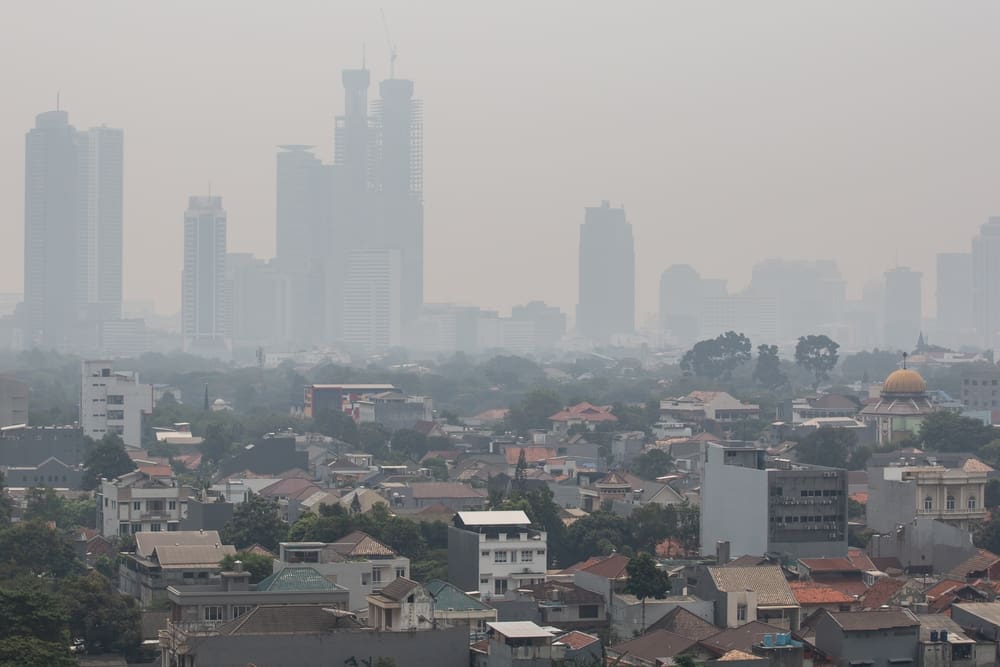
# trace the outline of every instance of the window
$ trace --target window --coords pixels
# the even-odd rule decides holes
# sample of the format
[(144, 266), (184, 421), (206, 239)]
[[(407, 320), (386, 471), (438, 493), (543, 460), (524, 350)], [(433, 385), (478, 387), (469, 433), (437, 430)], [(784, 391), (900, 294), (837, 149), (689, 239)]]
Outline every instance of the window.
[(172, 522), (167, 524), (167, 528), (168, 532), (177, 532), (179, 529), (179, 524), (176, 522)]
[(147, 512), (159, 512), (163, 511), (164, 507), (164, 500), (147, 500)]
[(136, 511), (140, 511), (141, 509), (141, 501), (134, 501), (133, 504), (133, 510)]
[(168, 503), (168, 510), (173, 511), (177, 509), (177, 502), (174, 500), (170, 500)]
[(232, 609), (232, 614), (231, 618), (234, 619), (238, 618), (250, 611), (254, 607), (250, 605), (234, 605)]
[(737, 622), (745, 622), (747, 619), (747, 604), (737, 604)]
[(124, 410), (107, 410), (107, 418), (113, 420), (124, 420)]
[(517, 552), (516, 550), (512, 550), (509, 555), (510, 557), (510, 562), (515, 563), (517, 562)]
[(373, 585), (382, 584), (382, 568), (373, 568), (372, 573), (372, 581)]
[(533, 562), (533, 550), (521, 550), (521, 562)]
[(927, 496), (924, 500), (924, 511), (931, 511), (933, 508), (933, 501), (931, 497)]
[(395, 570), (395, 574), (396, 578), (402, 578), (406, 576), (405, 569), (406, 568), (398, 567)]
[(124, 395), (108, 395), (105, 402), (109, 405), (124, 405)]
[(481, 554), (482, 557), (487, 557), (491, 554), (490, 553), (487, 549), (486, 551), (482, 551)]
[(480, 579), (480, 584), (488, 584), (489, 582), (489, 577), (487, 576), (481, 576)]
[(132, 526), (132, 533), (135, 534), (141, 531), (141, 524), (139, 523), (133, 523)]
[(370, 585), (371, 574), (367, 573), (362, 573), (361, 576), (361, 584), (362, 586), (366, 586)]
[(970, 496), (967, 501), (967, 507), (969, 510), (973, 510), (977, 509), (977, 500), (975, 496)]
[(494, 562), (499, 563), (506, 563), (508, 560), (508, 556), (506, 551), (499, 550), (494, 552)]
[(579, 619), (594, 619), (598, 618), (599, 609), (598, 605), (581, 605), (579, 608)]
[(151, 523), (150, 526), (150, 531), (153, 532), (161, 532), (161, 524), (159, 523)]
[(223, 608), (222, 606), (205, 606), (203, 612), (203, 618), (207, 621), (219, 621), (224, 619)]
[(130, 527), (128, 523), (120, 523), (119, 534), (123, 536), (128, 536)]
[(955, 496), (948, 495), (946, 501), (946, 506), (947, 510), (951, 511), (955, 509), (956, 505)]
[(494, 591), (495, 595), (506, 595), (508, 588), (508, 584), (507, 579), (499, 578), (494, 581)]

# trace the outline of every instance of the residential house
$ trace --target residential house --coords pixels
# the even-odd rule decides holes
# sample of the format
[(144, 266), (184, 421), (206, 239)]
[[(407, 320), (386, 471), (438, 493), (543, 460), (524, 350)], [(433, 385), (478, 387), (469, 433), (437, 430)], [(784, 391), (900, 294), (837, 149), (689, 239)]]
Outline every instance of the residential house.
[(924, 601), (923, 585), (916, 580), (905, 576), (901, 577), (879, 577), (858, 600), (861, 610), (872, 610), (887, 607), (911, 607)]
[(732, 628), (757, 620), (795, 631), (799, 626), (801, 609), (781, 568), (777, 566), (767, 565), (754, 567), (714, 566), (702, 566), (699, 571), (695, 591), (696, 597), (715, 602), (715, 624), (721, 627)]
[(582, 402), (566, 408), (552, 415), (549, 419), (552, 424), (552, 430), (558, 435), (566, 435), (574, 426), (580, 426), (591, 432), (600, 424), (613, 424), (619, 420), (612, 412), (610, 406), (596, 406), (587, 402)]
[(256, 584), (249, 584), (250, 573), (242, 570), (220, 572), (219, 578), (208, 583), (182, 586), (168, 586), (166, 591), (170, 606), (170, 620), (176, 624), (204, 624), (210, 628), (240, 617), (258, 605), (267, 604), (321, 604), (334, 609), (347, 610), (349, 593), (347, 589), (332, 582), (313, 568), (302, 567), (284, 569), (274, 573)]
[(222, 544), (218, 531), (177, 531), (173, 532), (140, 532), (135, 535), (136, 545), (134, 552), (123, 554), (119, 560), (119, 590), (137, 599), (142, 607), (147, 608), (166, 600), (168, 586), (178, 587), (192, 585), (213, 583), (219, 580), (222, 569), (220, 563), (225, 556), (236, 554), (235, 546)]
[(398, 555), (395, 551), (361, 531), (355, 531), (333, 543), (311, 542), (284, 542), (279, 544), (279, 556), (274, 562), (274, 572), (287, 568), (310, 567), (350, 591), (349, 610), (366, 610), (368, 606), (368, 596), (381, 591), (384, 586), (395, 579), (410, 576), (410, 562), (408, 558)]
[(353, 665), (376, 664), (376, 660), (398, 665), (435, 665), (439, 667), (467, 667), (469, 663), (468, 635), (460, 627), (414, 632), (381, 632), (361, 625), (354, 614), (322, 604), (261, 604), (235, 619), (213, 628), (168, 622), (167, 629), (160, 633), (161, 664), (182, 667), (209, 665), (223, 667), (241, 667), (245, 665), (294, 665), (298, 667), (328, 667), (332, 664)]
[(726, 392), (720, 391), (693, 391), (685, 396), (661, 401), (660, 406), (661, 419), (693, 424), (701, 424), (707, 421), (729, 422), (760, 418), (760, 409), (758, 405), (744, 403)]
[(825, 612), (818, 619), (816, 625), (815, 645), (821, 651), (832, 658), (838, 667), (850, 667), (860, 665), (875, 667), (890, 667), (903, 664), (916, 664), (918, 657), (918, 645), (921, 623), (908, 609), (838, 612)]
[(920, 635), (918, 645), (918, 656), (917, 667), (994, 667), (996, 658), (996, 641), (977, 640), (969, 636), (961, 626), (945, 614), (918, 615), (920, 623)]
[(954, 603), (950, 609), (950, 618), (962, 628), (974, 630), (977, 639), (995, 642), (1000, 642), (1000, 602), (961, 603)]
[(620, 432), (613, 434), (611, 444), (611, 459), (613, 464), (621, 466), (628, 466), (642, 453), (646, 440), (646, 436), (644, 432), (640, 431), (629, 431), (627, 432)]
[(578, 630), (574, 630), (555, 637), (554, 643), (564, 646), (563, 663), (569, 667), (576, 665), (590, 665), (599, 664), (603, 658), (602, 644), (600, 638), (594, 635), (585, 633)]
[(475, 656), (473, 664), (477, 667), (547, 667), (565, 657), (565, 646), (554, 642), (555, 634), (549, 630), (542, 628), (530, 621), (512, 621), (508, 622), (488, 622), (488, 637), (486, 641), (486, 653)]
[(848, 596), (855, 598), (860, 597), (874, 581), (874, 574), (878, 569), (870, 558), (861, 550), (851, 548), (844, 557), (826, 558), (805, 558), (798, 561), (798, 571), (800, 579), (833, 588)]
[(123, 536), (143, 532), (170, 532), (179, 530), (181, 519), (185, 516), (188, 499), (193, 494), (191, 489), (178, 483), (170, 467), (165, 465), (143, 466), (113, 480), (102, 480), (96, 497), (98, 525), (105, 537)]
[(520, 597), (533, 599), (538, 605), (538, 617), (543, 625), (559, 627), (566, 630), (573, 629), (597, 629), (608, 626), (608, 620), (604, 598), (598, 594), (568, 582), (547, 581), (542, 583), (521, 587), (517, 592)]
[(487, 605), (476, 597), (469, 595), (450, 583), (440, 580), (431, 580), (424, 586), (434, 599), (434, 620), (449, 626), (460, 626), (468, 629), (470, 637), (481, 638), (485, 637), (488, 622), (497, 620), (497, 610)]
[(858, 606), (856, 598), (834, 588), (811, 581), (791, 581), (789, 585), (801, 609), (801, 613), (803, 617), (809, 616), (819, 610), (824, 609), (835, 611), (848, 611), (855, 610)]
[(449, 581), (467, 591), (478, 590), (484, 600), (496, 597), (503, 597), (521, 587), (544, 582), (546, 578), (547, 550), (546, 532), (532, 529), (530, 520), (523, 511), (462, 511), (457, 513), (448, 529), (448, 573)]
[(20, 424), (0, 428), (0, 466), (35, 466), (50, 458), (55, 458), (69, 465), (82, 464), (86, 455), (87, 445), (81, 428), (70, 426), (36, 426), (32, 427)]
[(979, 579), (995, 580), (1000, 579), (1000, 557), (985, 549), (977, 548), (974, 555), (952, 568), (949, 572), (949, 576), (965, 581)]
[(488, 501), (487, 493), (470, 485), (456, 482), (423, 482), (405, 486), (392, 494), (393, 507), (410, 508), (423, 508), (435, 505), (444, 505), (455, 511), (484, 509)]
[(81, 489), (83, 474), (83, 469), (81, 465), (69, 465), (54, 457), (50, 457), (35, 465), (23, 466), (0, 466), (0, 472), (3, 472), (5, 486), (12, 487), (23, 487), (46, 486), (54, 488)]
[(368, 624), (379, 631), (388, 632), (427, 630), (434, 627), (434, 599), (425, 587), (416, 582), (404, 577), (399, 577), (385, 586), (378, 592), (368, 596)]
[(219, 474), (224, 477), (243, 471), (248, 471), (258, 475), (277, 475), (292, 468), (309, 469), (308, 452), (297, 450), (295, 433), (268, 433), (258, 442), (245, 445), (233, 455), (222, 460), (219, 465)]

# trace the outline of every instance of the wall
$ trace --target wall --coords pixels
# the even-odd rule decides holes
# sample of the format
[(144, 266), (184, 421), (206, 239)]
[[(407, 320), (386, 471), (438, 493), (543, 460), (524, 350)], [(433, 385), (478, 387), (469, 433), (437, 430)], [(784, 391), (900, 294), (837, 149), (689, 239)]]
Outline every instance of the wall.
[(448, 581), (465, 592), (479, 590), (479, 534), (459, 529), (453, 526), (448, 526)]
[(895, 529), (898, 525), (911, 520), (916, 516), (916, 482), (891, 481), (884, 478), (887, 468), (868, 468), (869, 487), (869, 499), (867, 504), (866, 518), (868, 527), (877, 532), (887, 532)]
[(894, 557), (899, 559), (904, 568), (919, 567), (931, 572), (947, 572), (973, 555), (975, 551), (970, 534), (963, 529), (929, 518), (917, 518), (908, 522), (899, 529), (892, 529), (888, 533), (872, 537), (867, 548), (868, 555), (875, 558)]
[(767, 471), (727, 465), (721, 461), (722, 448), (710, 447), (705, 451), (709, 459), (706, 463), (703, 477), (701, 507), (701, 545), (702, 555), (714, 555), (717, 540), (729, 540), (731, 547), (731, 554), (734, 558), (743, 555), (763, 555), (768, 549), (768, 522)]
[[(409, 577), (410, 570), (408, 558), (403, 557), (372, 561), (367, 560), (303, 564), (313, 568), (339, 585), (350, 590), (349, 610), (366, 612), (368, 608), (367, 596), (396, 579), (395, 568), (404, 568), (404, 577)], [(273, 571), (276, 572), (287, 567), (297, 567), (297, 563), (288, 563), (275, 558)], [(372, 573), (376, 566), (383, 569), (381, 582), (376, 586), (372, 578)], [(367, 579), (368, 584), (361, 583)]]
[(919, 627), (845, 634), (829, 615), (823, 615), (817, 625), (815, 646), (828, 655), (835, 656), (838, 667), (850, 667), (851, 661), (871, 661), (871, 667), (889, 667), (891, 660), (901, 660), (909, 658), (913, 665), (917, 659), (917, 643)]
[(421, 667), (428, 664), (437, 667), (466, 667), (469, 663), (468, 635), (462, 627), (442, 630), (419, 632), (344, 631), (320, 634), (243, 636), (237, 635), (199, 638), (194, 649), (195, 664), (216, 667), (244, 667), (249, 664), (266, 665), (270, 667), (328, 667), (332, 665), (350, 665), (353, 657), (359, 667), (366, 664), (362, 661), (380, 657), (393, 658), (397, 667)]

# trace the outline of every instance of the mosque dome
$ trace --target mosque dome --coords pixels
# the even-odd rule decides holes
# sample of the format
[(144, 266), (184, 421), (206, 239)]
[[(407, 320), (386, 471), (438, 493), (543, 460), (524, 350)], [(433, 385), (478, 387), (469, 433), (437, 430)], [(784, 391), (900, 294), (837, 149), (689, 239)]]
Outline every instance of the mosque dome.
[(926, 383), (919, 373), (913, 370), (904, 368), (893, 372), (886, 379), (883, 384), (882, 389), (882, 394), (924, 394), (926, 391)]

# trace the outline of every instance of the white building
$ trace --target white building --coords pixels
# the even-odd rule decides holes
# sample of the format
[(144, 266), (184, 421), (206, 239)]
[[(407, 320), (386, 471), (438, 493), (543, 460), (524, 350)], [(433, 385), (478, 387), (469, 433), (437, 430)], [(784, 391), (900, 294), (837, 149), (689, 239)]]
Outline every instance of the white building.
[(180, 520), (186, 515), (186, 508), (191, 489), (176, 483), (169, 466), (146, 466), (112, 480), (102, 480), (97, 500), (98, 526), (105, 538), (142, 532), (171, 532), (179, 530)]
[(347, 275), (343, 290), (343, 341), (367, 349), (384, 349), (401, 345), (401, 251), (388, 249), (352, 250), (347, 259)]
[(81, 399), (80, 404), (80, 423), (85, 435), (99, 441), (108, 433), (120, 435), (127, 446), (138, 448), (142, 443), (142, 414), (151, 414), (153, 407), (153, 385), (139, 383), (138, 373), (130, 371), (115, 371), (110, 361), (84, 361), (82, 365)]
[(547, 536), (545, 532), (532, 529), (530, 520), (523, 511), (466, 511), (457, 513), (454, 523), (448, 530), (448, 580), (465, 591), (479, 590), (482, 599), (501, 598), (523, 586), (544, 582), (546, 578)]
[(227, 213), (222, 207), (222, 198), (217, 196), (191, 196), (184, 220), (184, 263), (182, 275), (182, 329), (184, 350), (192, 353), (227, 358), (231, 351), (229, 306), (226, 277)]

